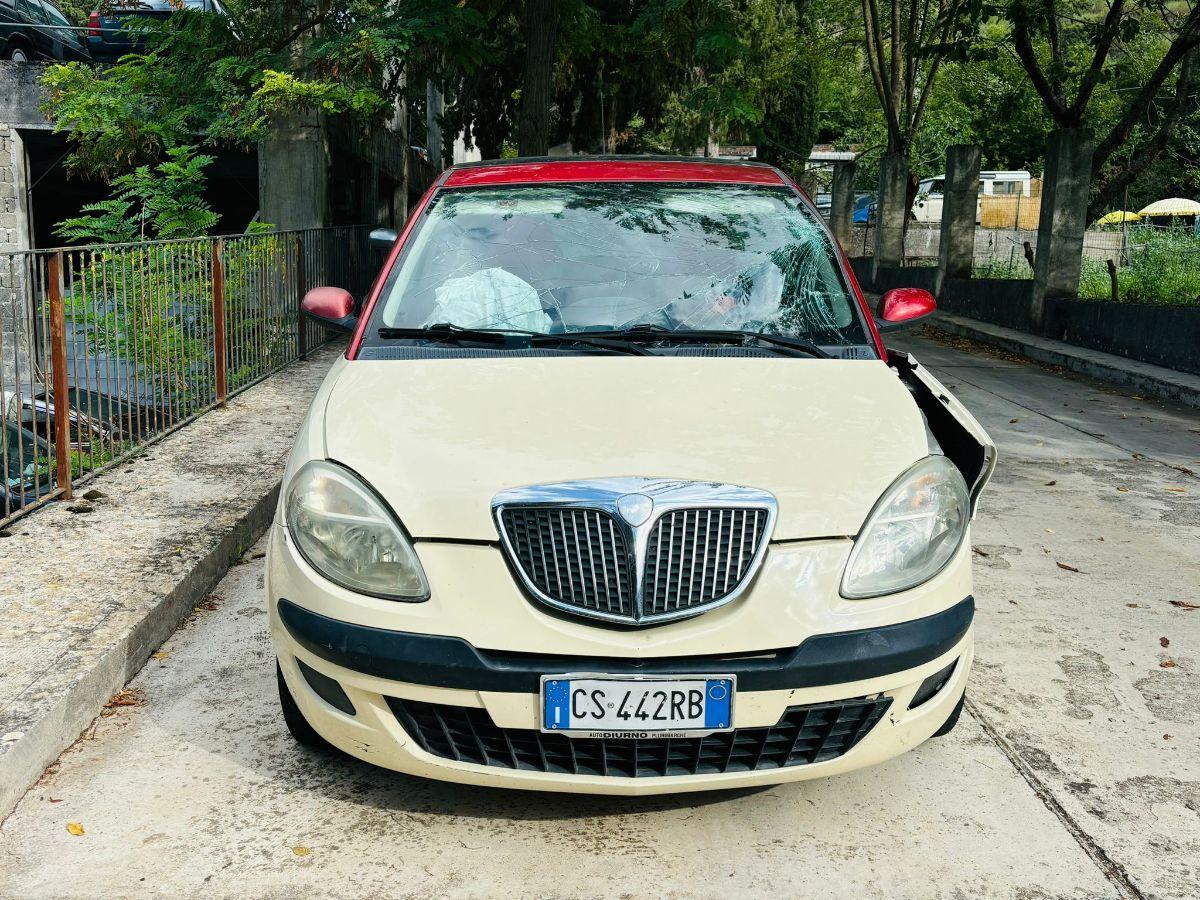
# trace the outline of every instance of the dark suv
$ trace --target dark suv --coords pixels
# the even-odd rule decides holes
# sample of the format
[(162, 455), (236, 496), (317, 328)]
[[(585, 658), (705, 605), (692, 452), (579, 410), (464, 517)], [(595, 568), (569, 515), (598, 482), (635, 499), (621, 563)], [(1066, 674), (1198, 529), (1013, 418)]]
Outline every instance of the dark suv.
[(93, 59), (102, 62), (113, 62), (123, 55), (132, 52), (145, 52), (148, 44), (146, 36), (136, 25), (147, 20), (165, 19), (180, 8), (224, 14), (224, 9), (218, 0), (119, 0), (91, 13), (89, 18), (87, 43)]
[(73, 25), (56, 6), (46, 0), (0, 0), (0, 58), (17, 62), (26, 62), (39, 59), (69, 61), (89, 59), (88, 49), (81, 35), (81, 29)]

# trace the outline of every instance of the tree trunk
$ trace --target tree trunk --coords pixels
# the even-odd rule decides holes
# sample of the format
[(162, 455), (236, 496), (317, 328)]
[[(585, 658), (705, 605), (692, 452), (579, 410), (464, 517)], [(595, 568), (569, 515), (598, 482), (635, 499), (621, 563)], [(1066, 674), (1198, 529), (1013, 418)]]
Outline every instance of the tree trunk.
[(905, 239), (909, 211), (908, 200), (909, 178), (907, 152), (890, 148), (881, 159), (877, 208), (877, 222), (873, 272), (882, 267), (897, 267), (903, 264)]
[(520, 156), (541, 156), (547, 154), (549, 147), (550, 120), (556, 41), (560, 14), (561, 0), (526, 0), (523, 27), (526, 43), (525, 67), (517, 131)]

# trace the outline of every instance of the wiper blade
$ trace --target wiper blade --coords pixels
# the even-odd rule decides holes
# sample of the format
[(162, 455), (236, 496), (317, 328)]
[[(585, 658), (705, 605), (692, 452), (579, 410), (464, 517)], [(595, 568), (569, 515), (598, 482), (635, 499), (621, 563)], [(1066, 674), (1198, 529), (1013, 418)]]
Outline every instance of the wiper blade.
[(380, 339), (425, 339), (437, 342), (476, 342), (517, 349), (529, 347), (560, 346), (566, 344), (574, 344), (592, 347), (610, 352), (637, 355), (654, 355), (648, 351), (630, 344), (611, 341), (590, 334), (570, 333), (553, 334), (507, 329), (470, 329), (448, 323), (439, 323), (424, 327), (383, 327), (378, 330)]
[(749, 342), (756, 341), (815, 358), (830, 359), (831, 355), (816, 345), (798, 338), (761, 332), (712, 330), (671, 330), (658, 325), (644, 324), (618, 330), (599, 332), (605, 340), (644, 342), (712, 343), (744, 346)]
[(378, 336), (382, 339), (427, 339), (441, 342), (446, 341), (474, 341), (502, 345), (510, 343), (514, 338), (529, 338), (528, 332), (465, 328), (448, 323), (439, 323), (424, 327), (381, 327), (378, 331)]

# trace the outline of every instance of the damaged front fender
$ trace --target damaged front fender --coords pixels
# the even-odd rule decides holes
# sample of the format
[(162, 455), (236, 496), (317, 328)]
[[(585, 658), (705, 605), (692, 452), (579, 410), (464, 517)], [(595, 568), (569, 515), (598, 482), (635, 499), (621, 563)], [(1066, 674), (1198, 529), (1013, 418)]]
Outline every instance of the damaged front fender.
[(910, 354), (891, 350), (888, 355), (888, 362), (904, 382), (927, 420), (930, 430), (947, 458), (959, 468), (970, 491), (972, 516), (975, 512), (979, 495), (992, 476), (996, 463), (996, 446), (987, 433), (961, 402), (956, 399), (933, 375)]

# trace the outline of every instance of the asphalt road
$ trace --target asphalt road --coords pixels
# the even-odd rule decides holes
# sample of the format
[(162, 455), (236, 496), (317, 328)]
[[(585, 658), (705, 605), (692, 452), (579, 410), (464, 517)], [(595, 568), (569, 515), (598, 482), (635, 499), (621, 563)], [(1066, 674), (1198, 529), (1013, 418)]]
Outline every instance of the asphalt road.
[(262, 592), (262, 559), (253, 550), (132, 684), (131, 691), (58, 761), (0, 828), (0, 897), (77, 896), (495, 896), (1168, 897), (1200, 897), (1200, 718), (1197, 679), (1200, 587), (1200, 413), (1128, 396), (976, 350), (913, 338), (907, 342), (977, 414), (1000, 444), (1001, 463), (975, 529), (978, 635), (969, 709), (955, 732), (892, 762), (847, 776), (753, 792), (645, 799), (607, 799), (488, 791), (424, 782), (298, 749), (287, 737), (278, 714)]

